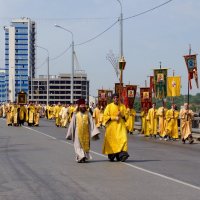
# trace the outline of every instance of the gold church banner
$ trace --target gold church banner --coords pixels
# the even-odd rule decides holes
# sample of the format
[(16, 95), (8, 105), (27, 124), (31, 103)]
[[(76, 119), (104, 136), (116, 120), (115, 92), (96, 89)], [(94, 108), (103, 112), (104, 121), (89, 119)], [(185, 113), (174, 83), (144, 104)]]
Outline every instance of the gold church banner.
[(174, 76), (170, 77), (167, 77), (167, 96), (170, 97), (180, 96), (181, 81), (181, 77), (179, 76)]

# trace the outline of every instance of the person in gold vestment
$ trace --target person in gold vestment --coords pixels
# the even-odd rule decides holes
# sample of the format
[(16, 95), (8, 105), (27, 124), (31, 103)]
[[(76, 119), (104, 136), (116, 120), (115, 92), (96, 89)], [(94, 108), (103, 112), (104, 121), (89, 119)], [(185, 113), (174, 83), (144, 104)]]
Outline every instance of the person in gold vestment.
[(134, 110), (133, 105), (128, 105), (128, 108), (126, 110), (126, 125), (128, 132), (132, 135), (134, 130), (134, 126), (136, 113), (135, 108)]
[(93, 111), (92, 116), (94, 120), (96, 127), (100, 128), (99, 127), (101, 126), (102, 122), (102, 110), (100, 105), (98, 104), (97, 104)]
[(170, 139), (175, 140), (179, 138), (178, 131), (178, 123), (179, 113), (177, 109), (177, 106), (174, 104), (172, 104), (171, 106), (171, 110), (170, 108), (166, 113), (167, 129), (166, 127), (167, 134), (169, 138)]
[(34, 125), (34, 121), (35, 107), (33, 103), (34, 102), (30, 102), (27, 108), (26, 118), (28, 125), (29, 126), (33, 126)]
[(166, 127), (167, 123), (166, 118), (167, 109), (165, 105), (166, 105), (166, 102), (163, 101), (163, 106), (159, 107), (157, 111), (158, 121), (159, 119), (158, 124), (158, 130), (160, 138), (162, 139), (167, 137), (166, 132)]
[(154, 102), (152, 105), (152, 108), (149, 109), (147, 116), (147, 121), (149, 129), (150, 136), (152, 136), (156, 137), (157, 133), (157, 112), (156, 105)]
[(185, 103), (184, 106), (184, 108), (180, 110), (181, 127), (181, 134), (182, 142), (185, 143), (187, 139), (191, 145), (194, 142), (191, 130), (192, 130), (192, 120), (194, 116), (194, 115), (193, 111), (189, 109), (189, 107), (188, 103)]
[(59, 114), (62, 108), (62, 106), (60, 102), (58, 102), (58, 103), (55, 107), (54, 111), (55, 123), (56, 126), (59, 127), (61, 126), (61, 116)]
[(24, 123), (26, 120), (26, 116), (27, 110), (25, 106), (26, 105), (21, 104), (19, 108), (19, 126), (24, 125)]
[(108, 156), (109, 161), (114, 161), (116, 157), (116, 159), (123, 162), (127, 160), (129, 156), (128, 151), (127, 131), (125, 122), (126, 116), (126, 109), (125, 105), (119, 102), (119, 95), (114, 93), (113, 98), (113, 102), (107, 105), (104, 112), (103, 121), (103, 125), (104, 125), (106, 129), (105, 134), (103, 146), (103, 154), (109, 155)]
[(146, 119), (148, 111), (148, 108), (143, 108), (141, 112), (141, 126), (142, 124), (141, 130), (141, 134), (144, 134), (145, 137), (149, 137), (150, 134), (148, 128), (148, 124)]
[(39, 106), (41, 105), (36, 102), (35, 104), (35, 108), (34, 119), (34, 126), (39, 126), (40, 116), (40, 112), (42, 108), (43, 107)]
[(12, 104), (10, 103), (8, 103), (5, 107), (6, 118), (7, 124), (8, 126), (12, 126), (13, 119), (11, 110), (12, 108)]
[(99, 130), (96, 127), (93, 121), (91, 114), (87, 111), (84, 99), (79, 99), (78, 102), (78, 107), (77, 112), (74, 112), (74, 113), (67, 132), (66, 139), (71, 139), (73, 140), (76, 157), (76, 161), (79, 163), (82, 163), (92, 159), (92, 158), (89, 151), (90, 151), (90, 138), (94, 138), (98, 139)]
[(13, 124), (14, 126), (18, 126), (19, 124), (19, 112), (18, 111), (19, 105), (15, 102), (14, 101), (11, 109), (11, 111), (13, 118)]
[(59, 114), (61, 117), (61, 127), (66, 128), (67, 127), (68, 119), (68, 113), (69, 107), (66, 103), (65, 106), (64, 104)]

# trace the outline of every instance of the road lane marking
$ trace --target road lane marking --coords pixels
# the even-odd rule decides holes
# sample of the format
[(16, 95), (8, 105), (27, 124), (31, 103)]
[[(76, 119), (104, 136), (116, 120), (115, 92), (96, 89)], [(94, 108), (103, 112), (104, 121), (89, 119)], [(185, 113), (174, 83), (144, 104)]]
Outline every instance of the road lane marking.
[(52, 139), (56, 140), (58, 139), (54, 137), (44, 133), (31, 128), (30, 127), (22, 126), (22, 127), (36, 132), (48, 137)]
[[(147, 173), (153, 175), (169, 180), (174, 182), (177, 183), (190, 187), (194, 189), (196, 189), (200, 191), (200, 187), (196, 186), (186, 182), (178, 180), (179, 179), (172, 178), (165, 175), (161, 174), (139, 167), (136, 166), (125, 162), (122, 162), (120, 163), (130, 167)], [(23, 126), (23, 127), (36, 132), (41, 134), (50, 138), (64, 143), (73, 146), (73, 144), (69, 142), (62, 140), (60, 140), (56, 138), (44, 133), (33, 129), (28, 127)], [(108, 157), (100, 153), (90, 150), (90, 152), (97, 155), (102, 157), (106, 158)]]

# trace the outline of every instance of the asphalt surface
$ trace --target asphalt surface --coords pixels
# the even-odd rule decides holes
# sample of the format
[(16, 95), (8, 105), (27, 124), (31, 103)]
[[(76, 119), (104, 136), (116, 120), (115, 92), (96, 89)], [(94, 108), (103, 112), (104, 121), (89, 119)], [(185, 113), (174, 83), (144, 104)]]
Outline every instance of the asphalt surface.
[(0, 200), (85, 200), (93, 200), (97, 199), (106, 200), (133, 200), (196, 200), (200, 199), (200, 146), (199, 141), (192, 145), (183, 144), (179, 141), (162, 141), (158, 139), (146, 138), (136, 133), (133, 135), (129, 136), (129, 150), (130, 158), (125, 163), (117, 162), (109, 162), (106, 156), (101, 154), (104, 133), (100, 140), (91, 142), (91, 152), (93, 160), (88, 163), (76, 163), (75, 158), (73, 145), (71, 141), (65, 141), (65, 134), (67, 129), (55, 127), (54, 121), (48, 121), (42, 118), (39, 127), (8, 127), (4, 119), (0, 119)]

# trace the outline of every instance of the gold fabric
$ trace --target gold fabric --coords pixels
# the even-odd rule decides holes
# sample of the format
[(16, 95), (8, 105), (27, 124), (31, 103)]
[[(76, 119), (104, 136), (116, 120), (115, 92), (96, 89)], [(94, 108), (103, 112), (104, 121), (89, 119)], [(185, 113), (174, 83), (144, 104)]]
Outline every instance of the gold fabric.
[(35, 123), (34, 122), (35, 107), (34, 105), (29, 105), (27, 111), (27, 122), (31, 124)]
[(77, 124), (78, 134), (79, 141), (83, 150), (85, 151), (83, 152), (89, 152), (90, 148), (90, 140), (89, 125), (88, 112), (85, 112), (84, 114), (80, 112), (79, 111), (76, 115), (76, 120)]
[(134, 131), (134, 127), (135, 119), (136, 112), (133, 108), (129, 109), (131, 108), (127, 108), (126, 113), (126, 125), (127, 129), (129, 132), (133, 132)]
[(191, 133), (192, 127), (192, 121), (194, 114), (192, 110), (187, 110), (183, 109), (180, 111), (181, 127), (181, 138), (185, 139), (189, 138), (188, 137), (192, 132)]
[(34, 120), (35, 125), (39, 125), (40, 115), (41, 110), (41, 106), (39, 105), (35, 105), (35, 109)]
[(14, 124), (18, 124), (18, 107), (20, 106), (16, 105), (13, 105), (11, 109), (11, 111), (13, 118), (13, 122)]
[(72, 118), (73, 112), (77, 111), (76, 110), (75, 106), (71, 105), (70, 106), (68, 110), (68, 122), (70, 123)]
[(12, 106), (8, 104), (9, 105), (6, 105), (5, 109), (6, 117), (7, 125), (12, 124), (13, 120), (12, 113), (11, 112)]
[(96, 107), (93, 112), (93, 118), (95, 122), (96, 127), (100, 127), (102, 125), (103, 119), (103, 110), (98, 108), (99, 107)]
[(93, 118), (96, 126), (98, 127), (99, 125), (99, 121), (100, 109), (97, 107), (96, 107), (93, 112)]
[(178, 133), (178, 124), (179, 112), (177, 110), (171, 109), (167, 111), (166, 116), (167, 125), (166, 132), (167, 130), (167, 135), (172, 138), (177, 139), (179, 138)]
[(166, 115), (167, 109), (162, 106), (163, 107), (159, 107), (157, 111), (157, 115), (159, 120), (158, 127), (158, 131), (160, 136), (163, 137), (166, 135), (166, 124), (167, 126)]
[(146, 136), (149, 136), (150, 135), (147, 121), (146, 116), (147, 118), (147, 113), (144, 111), (142, 111), (141, 114), (142, 127), (141, 132), (143, 134)]
[[(109, 104), (108, 104), (104, 112), (103, 121), (103, 125), (107, 126), (106, 127), (106, 130), (104, 139), (103, 148), (103, 154), (109, 154), (118, 153), (122, 151), (126, 151), (125, 152), (128, 150), (127, 137), (127, 131), (124, 119), (126, 115), (126, 108), (123, 104), (117, 105), (116, 105), (113, 103)], [(118, 121), (117, 118), (119, 112), (121, 113), (119, 119)]]
[(21, 121), (24, 120), (25, 120), (26, 112), (27, 112), (25, 107), (23, 104), (21, 107), (20, 105), (19, 116), (19, 117)]
[(156, 135), (157, 133), (157, 109), (152, 108), (150, 109), (149, 110), (147, 116), (147, 118), (146, 118), (148, 122), (149, 132), (151, 135)]
[(61, 120), (61, 116), (59, 114), (62, 108), (62, 106), (57, 106), (59, 105), (55, 106), (54, 112), (54, 116), (56, 120), (55, 124), (56, 122), (56, 126), (61, 126), (61, 122), (60, 124)]

